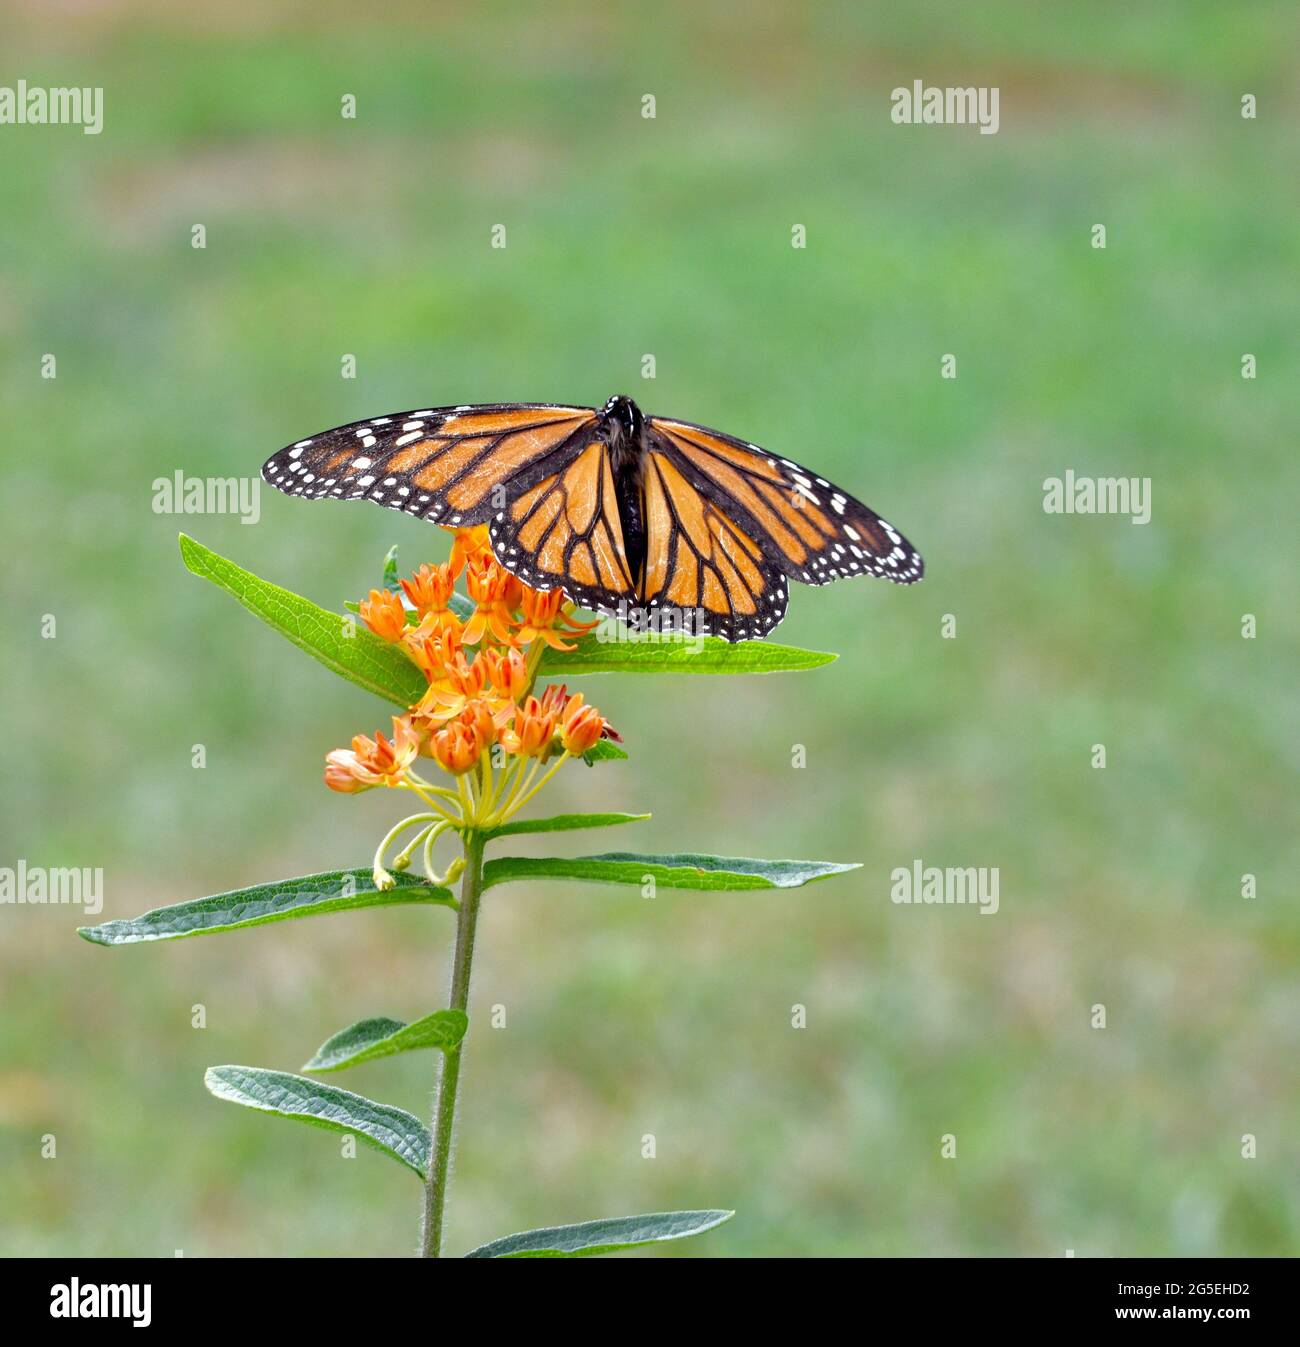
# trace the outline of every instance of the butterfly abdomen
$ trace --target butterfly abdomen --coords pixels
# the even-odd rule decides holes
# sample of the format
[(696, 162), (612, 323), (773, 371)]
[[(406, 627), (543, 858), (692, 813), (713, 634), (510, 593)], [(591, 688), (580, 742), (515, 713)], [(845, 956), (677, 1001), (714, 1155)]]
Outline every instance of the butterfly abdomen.
[(622, 532), (624, 550), (630, 574), (640, 594), (647, 549), (644, 501), (645, 417), (633, 400), (623, 395), (615, 395), (607, 401), (600, 413), (600, 431), (609, 451), (609, 463), (614, 483), (618, 517)]
[(629, 572), (636, 586), (638, 594), (642, 592), (642, 580), (647, 550), (644, 504), (643, 459), (639, 449), (615, 456), (612, 461), (618, 515)]

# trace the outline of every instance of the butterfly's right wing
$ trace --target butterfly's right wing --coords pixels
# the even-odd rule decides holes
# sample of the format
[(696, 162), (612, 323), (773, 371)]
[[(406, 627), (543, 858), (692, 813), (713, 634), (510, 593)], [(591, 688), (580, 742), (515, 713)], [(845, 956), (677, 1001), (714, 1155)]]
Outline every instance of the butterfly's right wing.
[(286, 447), (265, 462), (261, 475), (280, 491), (309, 498), (368, 499), (451, 527), (487, 523), (509, 500), (548, 475), (562, 471), (582, 449), (596, 424), (596, 413), (588, 408), (546, 404), (492, 404), (416, 410), (350, 423)]
[(789, 578), (818, 586), (838, 579), (869, 575), (908, 585), (922, 579), (925, 566), (919, 553), (887, 520), (848, 493), (796, 463), (724, 433), (688, 423), (651, 417), (652, 431), (683, 472), (724, 514), (749, 530), (767, 558)]
[(670, 443), (653, 435), (644, 468), (646, 560), (642, 602), (651, 612), (674, 609), (674, 629), (719, 636), (731, 642), (765, 637), (783, 619), (788, 601), (787, 579), (745, 524), (730, 517), (700, 487)]

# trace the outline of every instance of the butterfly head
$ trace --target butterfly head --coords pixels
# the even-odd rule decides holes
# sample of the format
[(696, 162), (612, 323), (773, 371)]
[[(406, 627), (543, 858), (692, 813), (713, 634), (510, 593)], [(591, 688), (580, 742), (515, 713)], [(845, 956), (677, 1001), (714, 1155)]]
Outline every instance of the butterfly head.
[(602, 422), (609, 435), (611, 446), (615, 448), (634, 447), (639, 444), (644, 426), (644, 414), (628, 396), (616, 395), (608, 400), (601, 411)]

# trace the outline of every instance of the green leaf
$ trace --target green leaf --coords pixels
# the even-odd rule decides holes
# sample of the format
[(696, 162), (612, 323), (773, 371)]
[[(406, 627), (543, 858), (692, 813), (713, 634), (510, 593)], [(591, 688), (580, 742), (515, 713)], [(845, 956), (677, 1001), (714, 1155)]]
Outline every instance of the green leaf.
[(435, 1012), (410, 1024), (387, 1018), (373, 1018), (360, 1021), (334, 1035), (319, 1048), (302, 1070), (321, 1072), (333, 1071), (375, 1059), (417, 1049), (434, 1048), (445, 1051), (458, 1045), (467, 1030), (468, 1018), (462, 1010), (449, 1009)]
[(728, 1210), (706, 1210), (650, 1214), (598, 1220), (577, 1224), (531, 1230), (502, 1238), (474, 1249), (465, 1257), (476, 1258), (527, 1257), (575, 1257), (590, 1256), (702, 1234), (729, 1220), (736, 1213)]
[(859, 868), (861, 864), (790, 860), (760, 860), (692, 854), (657, 856), (632, 853), (609, 853), (595, 856), (570, 858), (534, 858), (508, 857), (489, 860), (484, 867), (484, 888), (523, 879), (567, 879), (590, 882), (641, 885), (649, 875), (666, 887), (716, 891), (792, 888)]
[(239, 1065), (225, 1065), (208, 1068), (204, 1078), (205, 1087), (217, 1098), (340, 1133), (358, 1135), (365, 1143), (392, 1156), (424, 1181), (428, 1169), (431, 1145), (429, 1131), (417, 1118), (398, 1107), (382, 1104), (355, 1093), (290, 1073)]
[(592, 748), (582, 755), (582, 759), (589, 767), (600, 761), (628, 760), (627, 752), (610, 740), (600, 739)]
[(181, 533), (180, 546), (185, 565), (192, 573), (212, 581), (237, 599), (246, 608), (335, 673), (404, 709), (421, 698), (427, 686), (424, 677), (397, 647), (379, 639), (365, 627), (317, 605), (287, 589), (268, 583)]
[(650, 814), (611, 813), (578, 813), (564, 814), (547, 818), (519, 820), (501, 825), (485, 832), (485, 840), (508, 835), (576, 830), (611, 826), (650, 819)]
[(394, 888), (378, 891), (370, 869), (334, 871), (258, 885), (156, 909), (134, 918), (78, 928), (78, 933), (89, 942), (107, 946), (190, 937), (308, 916), (367, 907), (417, 903), (451, 905), (454, 900), (449, 890), (428, 884), (415, 876), (402, 872), (394, 876)]
[(541, 676), (593, 674), (611, 672), (632, 673), (733, 674), (807, 670), (828, 664), (837, 658), (836, 654), (812, 651), (760, 640), (731, 644), (717, 637), (686, 639), (676, 636), (662, 639), (653, 635), (633, 636), (620, 627), (621, 640), (601, 642), (598, 630), (576, 639), (574, 649), (566, 652), (547, 647), (539, 666)]
[(386, 553), (383, 570), (383, 587), (401, 598), (404, 594), (399, 579), (397, 561), (398, 545), (394, 543)]

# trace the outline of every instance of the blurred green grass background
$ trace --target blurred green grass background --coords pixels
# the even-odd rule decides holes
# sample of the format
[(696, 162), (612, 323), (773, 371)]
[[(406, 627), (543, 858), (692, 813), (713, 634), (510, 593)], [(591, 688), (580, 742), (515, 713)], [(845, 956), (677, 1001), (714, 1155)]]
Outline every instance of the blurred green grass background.
[[(641, 897), (554, 885), (494, 892), (483, 913), (449, 1231), (452, 1251), (528, 1226), (672, 1207), (734, 1206), (735, 1221), (682, 1251), (706, 1254), (1295, 1254), (1297, 1246), (1296, 602), (1296, 8), (1288, 4), (727, 5), (396, 5), (381, 17), (341, 4), (229, 5), (200, 17), (160, 3), (7, 7), (0, 83), (103, 85), (106, 129), (0, 127), (0, 388), (5, 408), (2, 864), (104, 866), (107, 918), (271, 877), (364, 862), (395, 805), (324, 792), (322, 754), (386, 715), (181, 570), (177, 529), (331, 607), (365, 591), (393, 540), (407, 565), (445, 552), (444, 534), (388, 511), (262, 496), (261, 523), (153, 514), (155, 477), (252, 474), (279, 445), (345, 420), (421, 405), (496, 399), (602, 401), (612, 393), (751, 438), (839, 480), (896, 521), (927, 556), (924, 585), (799, 588), (777, 638), (842, 653), (828, 670), (762, 679), (599, 680), (584, 688), (624, 732), (633, 760), (563, 777), (550, 807), (653, 809), (653, 822), (573, 845), (862, 860), (856, 875), (793, 894)], [(443, 913), (371, 912), (112, 954), (77, 940), (78, 911), (0, 906), (0, 1251), (9, 1254), (405, 1254), (416, 1246), (417, 1186), (372, 1152), (342, 1163), (335, 1138), (218, 1105), (201, 1086), (207, 1064), (240, 1061), (294, 1070), (335, 1029), (371, 1013), (412, 1018), (444, 1002), (450, 927)], [(1001, 912), (892, 906), (888, 874), (913, 859), (1001, 868)], [(1001, 87), (1001, 132), (892, 126), (888, 91), (913, 81)], [(1065, 471), (1152, 478), (1153, 522), (1044, 515), (1042, 481)], [(419, 1054), (361, 1068), (340, 1083), (427, 1115), (433, 1059)]]

